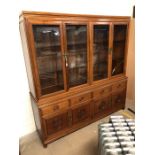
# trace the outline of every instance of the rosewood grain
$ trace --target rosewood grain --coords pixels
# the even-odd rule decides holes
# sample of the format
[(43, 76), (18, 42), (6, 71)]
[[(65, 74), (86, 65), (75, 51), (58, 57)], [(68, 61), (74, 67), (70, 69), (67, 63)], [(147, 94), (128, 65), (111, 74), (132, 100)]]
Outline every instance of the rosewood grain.
[[(128, 44), (128, 36), (130, 17), (112, 16), (90, 15), (63, 14), (59, 13), (34, 12), (23, 11), (20, 17), (20, 31), (22, 40), (23, 50), (30, 89), (31, 102), (37, 130), (44, 147), (47, 147), (48, 143), (52, 142), (65, 135), (75, 131), (91, 123), (125, 107), (127, 81), (126, 72), (126, 67)], [(124, 41), (119, 40), (117, 44), (117, 49), (121, 49), (123, 43), (125, 42), (123, 54), (125, 55), (120, 55), (121, 52), (116, 54), (114, 52), (114, 25), (126, 25), (127, 29)], [(94, 41), (94, 25), (101, 27), (104, 25), (108, 25), (108, 43), (106, 43), (108, 54), (105, 60), (104, 53), (105, 47), (104, 39), (101, 33), (96, 33), (99, 40)], [(124, 58), (123, 71), (113, 76), (112, 73), (113, 57), (113, 53), (117, 57)], [(94, 56), (99, 60), (103, 58), (101, 62), (98, 62), (98, 66), (97, 68), (99, 73), (108, 75), (105, 79), (101, 74), (101, 78), (94, 78)], [(80, 79), (82, 84), (75, 83), (76, 87), (71, 87), (69, 83), (71, 76), (75, 76), (72, 80), (73, 83), (75, 79)], [(99, 55), (95, 55), (94, 53), (98, 54), (96, 51), (94, 43), (100, 43)], [(33, 25), (42, 27), (34, 33)], [(107, 70), (104, 69), (104, 61), (106, 61), (107, 66)], [(46, 61), (45, 57), (49, 57), (51, 61)], [(85, 42), (79, 42), (85, 37), (86, 37)], [(60, 36), (59, 44), (57, 41), (57, 36)], [(73, 25), (70, 29), (66, 25)], [(55, 26), (60, 30), (57, 33)], [(119, 59), (115, 62), (119, 65)], [(69, 69), (73, 69), (70, 75)], [(73, 32), (69, 34), (68, 29)], [(70, 41), (68, 41), (67, 32), (69, 37)], [(51, 88), (49, 83), (54, 85)], [(121, 29), (119, 33), (121, 39)], [(78, 40), (78, 35), (82, 37)], [(55, 70), (52, 72), (47, 72), (50, 70)], [(37, 64), (39, 63), (43, 64), (40, 66)], [(40, 71), (46, 74), (40, 74)], [(102, 63), (102, 68), (99, 64)], [(42, 88), (43, 83), (45, 87)], [(62, 76), (60, 73), (62, 70)], [(84, 80), (86, 76), (88, 78)], [(78, 62), (80, 57), (80, 62)]]

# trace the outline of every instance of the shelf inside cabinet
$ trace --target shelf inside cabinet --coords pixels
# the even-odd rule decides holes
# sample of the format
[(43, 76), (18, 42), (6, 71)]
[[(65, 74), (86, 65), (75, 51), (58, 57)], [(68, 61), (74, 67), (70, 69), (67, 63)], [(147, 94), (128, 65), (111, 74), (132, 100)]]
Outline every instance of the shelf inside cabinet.
[(72, 87), (86, 83), (87, 83), (87, 78), (85, 77), (81, 77), (76, 80), (74, 80), (70, 79), (69, 86)]
[(96, 41), (95, 39), (94, 44), (99, 44), (100, 46), (100, 44), (104, 45), (104, 44), (108, 45), (108, 40), (103, 40), (97, 41), (99, 40)]
[(101, 62), (99, 61), (93, 64), (95, 66), (96, 65), (100, 65), (98, 64), (102, 65), (106, 65), (107, 67), (108, 62), (106, 61), (103, 62), (102, 60)]
[(84, 41), (81, 42), (73, 41), (71, 42), (67, 42), (67, 45), (76, 45), (87, 44), (87, 42), (82, 42)]
[(122, 57), (117, 58), (113, 57), (112, 61), (118, 61), (116, 62), (123, 61), (124, 61), (124, 58)]
[(39, 43), (37, 43), (39, 42), (35, 43), (35, 46), (37, 49), (42, 48), (46, 48), (53, 47), (60, 46), (62, 45), (58, 42), (59, 43), (41, 43), (43, 42)]
[(60, 84), (60, 82), (61, 84), (63, 80), (62, 77), (62, 71), (58, 71), (54, 72), (47, 72), (43, 74), (44, 73), (40, 74), (40, 81), (43, 89), (45, 89), (45, 88)]
[(81, 49), (79, 50), (68, 50), (68, 54), (69, 56), (72, 55), (82, 55), (80, 54), (85, 55), (87, 54), (87, 49)]
[(39, 58), (52, 57), (56, 58), (57, 57), (58, 58), (62, 56), (60, 51), (54, 52), (48, 51), (46, 52), (42, 52), (38, 53), (37, 57)]
[(52, 92), (56, 92), (64, 89), (63, 85), (56, 85), (54, 86), (50, 86), (42, 89), (42, 93), (43, 95), (48, 94)]
[(105, 78), (107, 78), (108, 74), (106, 73), (102, 73), (104, 74), (94, 74), (93, 76), (94, 80), (99, 80)]

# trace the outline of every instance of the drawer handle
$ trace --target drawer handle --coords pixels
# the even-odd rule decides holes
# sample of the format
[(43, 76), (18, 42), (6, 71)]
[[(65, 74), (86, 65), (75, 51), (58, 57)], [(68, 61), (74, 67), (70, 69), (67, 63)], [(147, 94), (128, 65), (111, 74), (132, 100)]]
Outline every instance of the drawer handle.
[(53, 108), (54, 111), (59, 110), (59, 106), (57, 105), (56, 104)]
[(84, 97), (82, 97), (79, 99), (80, 103), (83, 99), (84, 101)]
[(100, 91), (100, 95), (101, 94), (105, 93), (105, 90), (101, 90), (103, 91)]
[(121, 87), (121, 85), (120, 83), (117, 87), (117, 88)]

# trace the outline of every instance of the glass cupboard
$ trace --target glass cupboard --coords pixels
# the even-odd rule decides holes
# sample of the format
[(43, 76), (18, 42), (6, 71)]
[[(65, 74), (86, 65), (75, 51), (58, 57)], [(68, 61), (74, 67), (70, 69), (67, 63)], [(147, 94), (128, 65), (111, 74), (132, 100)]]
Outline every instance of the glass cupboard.
[[(111, 24), (107, 22), (97, 23), (92, 23), (91, 30), (87, 23), (64, 23), (62, 24), (36, 24), (32, 25), (33, 34), (34, 38), (34, 42), (36, 59), (36, 63), (38, 67), (39, 80), (40, 84), (41, 95), (45, 95), (51, 93), (63, 90), (66, 91), (70, 88), (87, 84), (90, 77), (94, 81), (104, 80), (113, 76), (118, 75), (124, 73), (125, 53), (126, 42), (127, 32), (127, 24)], [(91, 55), (88, 46), (92, 50)], [(92, 75), (91, 73), (88, 69), (92, 70)], [(90, 32), (92, 33), (90, 36)]]

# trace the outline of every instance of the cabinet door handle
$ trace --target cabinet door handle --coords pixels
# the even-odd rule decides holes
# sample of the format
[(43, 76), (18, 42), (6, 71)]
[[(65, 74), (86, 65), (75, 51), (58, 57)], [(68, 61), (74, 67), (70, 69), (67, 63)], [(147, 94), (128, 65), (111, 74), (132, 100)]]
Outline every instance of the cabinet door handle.
[(64, 55), (65, 60), (65, 64), (67, 68), (68, 66), (68, 60), (67, 55)]
[(80, 103), (83, 99), (84, 101), (84, 97), (80, 97), (82, 98), (79, 98)]

